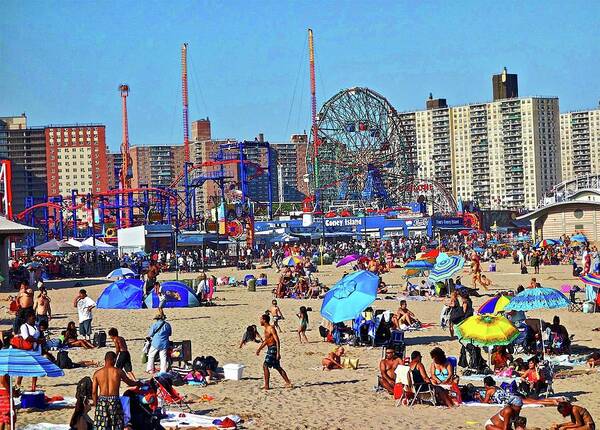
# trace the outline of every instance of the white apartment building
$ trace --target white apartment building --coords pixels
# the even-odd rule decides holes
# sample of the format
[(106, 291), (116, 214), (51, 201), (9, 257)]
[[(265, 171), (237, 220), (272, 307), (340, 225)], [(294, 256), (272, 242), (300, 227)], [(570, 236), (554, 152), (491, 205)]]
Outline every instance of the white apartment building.
[(557, 98), (539, 97), (523, 97), (452, 107), (445, 106), (445, 101), (432, 109), (399, 114), (402, 121), (410, 131), (413, 124), (410, 138), (416, 142), (416, 156), (419, 169), (416, 177), (436, 180), (452, 192), (457, 199), (476, 201), (482, 209), (534, 209), (545, 193), (561, 180), (561, 155), (559, 139), (559, 104)]
[(600, 174), (600, 108), (592, 110), (588, 110), (564, 113), (560, 115), (560, 131), (562, 170), (562, 180), (565, 181), (588, 175), (596, 175)]

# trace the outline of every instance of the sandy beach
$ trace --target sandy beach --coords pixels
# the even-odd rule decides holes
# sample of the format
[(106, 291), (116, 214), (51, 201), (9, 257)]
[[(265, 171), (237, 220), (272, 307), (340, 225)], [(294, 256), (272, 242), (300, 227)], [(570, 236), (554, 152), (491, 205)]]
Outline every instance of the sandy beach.
[[(497, 411), (498, 407), (460, 407), (449, 410), (427, 406), (395, 407), (391, 396), (373, 391), (381, 352), (381, 348), (347, 347), (348, 355), (360, 359), (359, 370), (320, 371), (321, 358), (331, 350), (333, 345), (322, 341), (318, 333), (320, 300), (279, 300), (285, 319), (282, 323), (282, 364), (294, 385), (294, 389), (285, 389), (278, 374), (272, 374), (272, 391), (261, 391), (263, 354), (257, 358), (255, 345), (238, 348), (245, 326), (259, 323), (259, 317), (270, 305), (272, 284), (279, 278), (274, 270), (254, 270), (254, 274), (267, 273), (270, 286), (252, 293), (241, 287), (220, 288), (216, 295), (217, 306), (173, 310), (167, 309), (166, 313), (173, 328), (173, 340), (192, 339), (193, 356), (212, 355), (221, 363), (240, 363), (246, 366), (243, 380), (222, 382), (202, 388), (190, 386), (178, 387), (179, 392), (214, 396), (214, 401), (193, 404), (192, 408), (214, 416), (236, 414), (246, 419), (245, 427), (256, 429), (365, 429), (403, 426), (412, 429), (482, 429), (484, 421)], [(156, 311), (149, 309), (137, 311), (94, 310), (93, 328), (107, 330), (114, 325), (126, 339), (134, 359), (134, 371), (138, 377), (145, 377), (139, 355), (144, 337)], [(410, 301), (409, 306), (423, 322), (435, 323), (435, 327), (407, 334), (407, 354), (416, 349), (422, 351), (425, 367), (430, 367), (429, 351), (435, 346), (440, 346), (450, 355), (457, 355), (461, 345), (438, 325), (442, 302), (438, 300)], [(600, 314), (573, 313), (565, 309), (558, 311), (544, 311), (529, 315), (549, 320), (556, 314), (574, 337), (573, 344), (577, 352), (600, 347), (600, 333), (591, 330), (600, 326)], [(600, 373), (596, 372), (554, 381), (555, 393), (577, 397), (578, 404), (587, 407), (598, 423), (600, 419)], [(71, 305), (77, 289), (73, 288), (74, 280), (47, 282), (54, 315), (50, 325), (55, 336), (72, 320), (77, 322), (76, 309)], [(65, 377), (56, 379), (44, 378), (39, 382), (48, 395), (74, 396), (77, 381), (84, 376), (92, 376), (94, 368), (65, 370)], [(527, 284), (532, 275), (519, 275), (517, 266), (502, 259), (498, 265), (499, 271), (488, 275), (494, 282), (493, 288), (499, 290), (515, 289), (518, 284)], [(41, 412), (19, 412), (18, 425), (43, 422), (67, 424), (72, 409)], [(542, 267), (538, 280), (545, 286), (558, 287), (566, 283), (573, 283), (570, 266)], [(560, 419), (554, 407), (523, 409), (522, 414), (528, 418), (530, 428), (546, 428)], [(295, 315), (301, 305), (310, 306), (309, 344), (300, 345), (296, 331), (298, 321)], [(113, 343), (106, 348), (88, 351), (77, 349), (69, 352), (72, 360), (92, 359), (101, 361)], [(344, 270), (325, 265), (317, 275), (327, 285), (331, 285), (340, 278)], [(106, 279), (84, 280), (88, 294), (95, 300), (107, 284)], [(394, 269), (383, 277), (394, 293), (402, 283), (403, 269)], [(376, 300), (373, 308), (395, 310), (398, 306), (398, 300)], [(242, 278), (245, 273), (234, 269), (221, 269), (210, 272), (218, 276), (228, 275)], [(5, 307), (1, 322), (3, 330), (10, 327), (12, 318)], [(175, 273), (161, 274), (160, 279), (175, 279)], [(473, 298), (476, 307), (488, 297)], [(179, 278), (192, 278), (198, 274), (182, 273)], [(0, 299), (5, 299), (9, 293), (1, 293)], [(464, 280), (468, 286), (471, 280), (465, 275)]]

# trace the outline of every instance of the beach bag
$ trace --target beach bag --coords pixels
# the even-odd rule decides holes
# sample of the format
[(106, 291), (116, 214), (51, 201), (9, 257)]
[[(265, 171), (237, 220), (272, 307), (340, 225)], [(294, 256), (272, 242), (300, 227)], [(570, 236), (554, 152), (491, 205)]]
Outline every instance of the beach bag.
[(78, 382), (76, 390), (76, 399), (92, 399), (92, 390), (93, 386), (91, 378), (88, 376), (84, 377)]
[(107, 335), (105, 331), (99, 331), (94, 334), (92, 342), (95, 347), (100, 348), (106, 347)]
[(468, 362), (466, 349), (464, 345), (461, 348), (458, 362), (458, 366), (462, 367), (463, 368), (467, 368), (468, 366)]
[(62, 369), (72, 369), (73, 367), (73, 363), (71, 359), (69, 358), (68, 353), (67, 351), (59, 351), (57, 355), (56, 364)]
[(522, 266), (521, 267), (521, 274), (528, 274), (528, 270), (526, 266), (524, 265)]
[(33, 348), (34, 344), (31, 342), (25, 339), (20, 336), (14, 336), (10, 341), (10, 345), (17, 349), (26, 350), (33, 350)]

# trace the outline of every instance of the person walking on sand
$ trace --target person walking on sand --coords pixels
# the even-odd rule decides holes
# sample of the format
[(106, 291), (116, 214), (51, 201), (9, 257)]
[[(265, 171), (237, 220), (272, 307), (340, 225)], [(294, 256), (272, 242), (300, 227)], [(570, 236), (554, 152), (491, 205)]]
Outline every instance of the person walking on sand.
[(121, 336), (119, 336), (118, 330), (113, 327), (109, 329), (108, 334), (115, 346), (115, 352), (117, 356), (115, 365), (118, 369), (122, 369), (126, 372), (127, 376), (134, 380), (136, 379), (132, 367), (131, 358), (125, 339)]
[(269, 367), (278, 371), (284, 380), (287, 388), (292, 388), (292, 385), (286, 373), (280, 363), (281, 358), (280, 351), (280, 341), (276, 329), (270, 325), (270, 316), (267, 314), (263, 314), (260, 319), (260, 324), (264, 330), (264, 340), (256, 351), (257, 357), (266, 345), (267, 351), (263, 365), (264, 379), (264, 385), (262, 389), (266, 390), (270, 389), (269, 383), (270, 377)]
[(275, 300), (272, 300), (272, 305), (269, 311), (270, 314), (273, 319), (273, 325), (281, 334), (282, 330), (279, 325), (279, 321), (285, 319), (279, 306), (277, 300), (273, 299)]
[(308, 316), (308, 311), (305, 306), (301, 306), (297, 315), (300, 322), (300, 325), (297, 332), (299, 337), (300, 343), (303, 343), (303, 338), (306, 343), (310, 343), (309, 342), (306, 335), (306, 329), (307, 331), (309, 321)]
[(126, 375), (124, 371), (115, 367), (116, 355), (113, 351), (108, 351), (105, 355), (105, 362), (104, 366), (95, 372), (93, 376), (92, 397), (93, 403), (96, 407), (95, 412), (95, 428), (98, 430), (122, 430), (125, 428), (124, 413), (120, 399), (120, 385), (122, 381), (129, 386), (140, 386), (141, 382), (132, 380)]

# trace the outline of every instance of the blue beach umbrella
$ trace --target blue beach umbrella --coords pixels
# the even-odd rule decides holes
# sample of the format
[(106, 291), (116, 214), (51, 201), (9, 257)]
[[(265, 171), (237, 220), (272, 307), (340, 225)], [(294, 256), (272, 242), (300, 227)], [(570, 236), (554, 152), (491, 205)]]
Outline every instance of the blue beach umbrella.
[(363, 270), (354, 273), (343, 278), (334, 285), (325, 295), (321, 308), (321, 315), (328, 320), (335, 323), (352, 320), (357, 316), (376, 299), (379, 282), (379, 277), (369, 271)]
[[(569, 299), (562, 293), (556, 289), (544, 287), (534, 288), (526, 289), (512, 298), (503, 310), (508, 311), (513, 310), (518, 311), (528, 311), (542, 309), (556, 309), (569, 307), (570, 303)], [(540, 319), (540, 330), (542, 326), (541, 316)], [(542, 349), (544, 349), (543, 340), (543, 335), (542, 338)]]
[(587, 237), (581, 233), (573, 235), (570, 239), (571, 241), (572, 242), (587, 243)]
[(440, 254), (429, 276), (429, 280), (433, 282), (437, 282), (444, 281), (452, 277), (456, 273), (460, 271), (464, 266), (465, 262), (464, 258), (457, 256), (449, 256), (445, 254)]
[(478, 253), (482, 253), (486, 251), (483, 248), (479, 247), (474, 247), (473, 250)]
[[(9, 388), (10, 416), (13, 417), (12, 384), (11, 378), (15, 376), (28, 377), (57, 377), (64, 376), (63, 370), (46, 358), (40, 355), (37, 351), (10, 348), (0, 350), (0, 374), (5, 375), (9, 375)], [(13, 428), (12, 419), (11, 420), (11, 429)]]
[(405, 269), (424, 270), (431, 270), (434, 266), (435, 265), (431, 263), (426, 260), (414, 260), (406, 264)]
[(504, 310), (528, 311), (540, 309), (550, 309), (565, 308), (570, 305), (569, 299), (562, 293), (556, 289), (544, 287), (538, 288), (529, 288), (514, 296)]
[(122, 278), (126, 276), (135, 276), (136, 274), (131, 269), (125, 268), (119, 268), (110, 272), (106, 277), (107, 279), (114, 278)]

